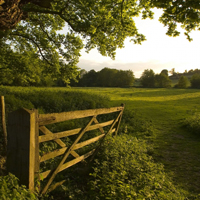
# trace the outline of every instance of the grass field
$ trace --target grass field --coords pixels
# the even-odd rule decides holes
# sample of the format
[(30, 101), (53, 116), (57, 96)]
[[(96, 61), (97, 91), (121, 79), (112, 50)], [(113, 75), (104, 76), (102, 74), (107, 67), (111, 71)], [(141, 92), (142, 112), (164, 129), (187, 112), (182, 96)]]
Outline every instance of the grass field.
[(154, 147), (154, 151), (153, 156), (156, 161), (164, 164), (166, 171), (173, 179), (175, 184), (185, 191), (188, 194), (200, 194), (200, 132), (198, 136), (183, 127), (183, 120), (197, 112), (200, 112), (200, 90), (186, 89), (146, 89), (132, 88), (128, 89), (114, 88), (95, 88), (85, 89), (81, 88), (81, 90), (94, 93), (102, 93), (109, 96), (113, 105), (119, 105), (124, 102), (125, 106), (125, 110), (135, 110), (144, 119), (151, 120), (156, 130), (154, 135), (151, 139)]
[[(200, 113), (200, 90), (188, 89), (154, 89), (132, 88), (65, 88), (51, 88), (50, 91), (79, 91), (89, 93), (106, 95), (110, 100), (110, 106), (118, 106), (123, 102), (125, 105), (125, 112), (129, 110), (134, 112), (144, 120), (149, 121), (152, 123), (155, 129), (154, 134), (147, 139), (154, 148), (152, 155), (155, 161), (163, 164), (166, 172), (169, 176), (173, 178), (173, 183), (187, 196), (192, 198), (192, 196), (200, 194), (200, 134), (195, 134), (183, 126), (183, 120), (195, 114), (193, 113)], [(127, 132), (132, 135), (128, 128)], [(36, 91), (40, 89), (32, 88)], [(17, 92), (17, 87), (14, 91)], [(9, 91), (9, 88), (5, 89)]]

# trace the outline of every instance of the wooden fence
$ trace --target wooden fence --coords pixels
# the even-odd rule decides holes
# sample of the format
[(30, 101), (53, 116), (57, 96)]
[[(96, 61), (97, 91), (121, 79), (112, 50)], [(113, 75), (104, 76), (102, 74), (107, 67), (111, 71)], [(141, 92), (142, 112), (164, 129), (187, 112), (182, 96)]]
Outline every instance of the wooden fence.
[[(57, 174), (62, 171), (82, 161), (89, 157), (93, 158), (106, 135), (111, 133), (117, 135), (124, 107), (123, 105), (119, 107), (86, 110), (49, 114), (38, 114), (37, 110), (20, 109), (9, 114), (8, 119), (8, 135), (7, 158), (7, 167), (8, 171), (19, 177), (20, 183), (26, 185), (29, 189), (34, 190), (36, 186), (35, 181), (36, 179), (40, 181), (45, 180), (45, 185), (40, 190), (41, 194), (45, 194), (48, 190), (49, 192), (59, 185), (61, 185), (65, 180), (52, 184)], [(70, 120), (81, 119), (79, 118), (84, 118), (88, 119), (87, 124), (83, 127), (54, 133), (48, 128), (50, 124), (58, 123)], [(41, 144), (49, 141), (53, 141), (60, 147), (43, 155), (39, 153)], [(59, 156), (61, 157), (55, 168), (41, 172), (40, 165), (43, 164), (50, 159), (54, 159)], [(97, 118), (101, 115), (109, 114), (111, 113), (115, 114), (114, 119), (110, 119), (107, 121), (99, 122)], [(94, 148), (89, 150), (89, 152), (79, 155), (76, 150), (91, 144), (93, 144)], [(89, 134), (93, 130), (98, 130), (100, 135), (96, 135), (90, 138), (83, 141), (83, 135), (87, 137), (86, 132)], [(73, 138), (73, 141), (68, 147), (63, 139), (69, 138)]]

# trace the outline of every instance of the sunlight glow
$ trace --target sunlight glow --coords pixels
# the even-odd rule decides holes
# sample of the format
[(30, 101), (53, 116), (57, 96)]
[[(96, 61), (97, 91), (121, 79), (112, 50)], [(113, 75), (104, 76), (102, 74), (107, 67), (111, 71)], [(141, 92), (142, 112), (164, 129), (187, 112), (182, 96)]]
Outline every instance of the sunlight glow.
[(104, 57), (100, 55), (97, 50), (93, 50), (88, 54), (83, 51), (81, 52), (82, 56), (78, 65), (81, 69), (85, 69), (88, 71), (92, 69), (98, 71), (106, 67), (119, 69), (126, 70), (131, 69), (134, 73), (137, 78), (140, 77), (142, 72), (146, 69), (153, 69), (155, 73), (160, 73), (161, 69), (166, 69), (170, 70), (175, 67), (175, 71), (180, 73), (186, 70), (200, 68), (200, 58), (199, 54), (200, 50), (200, 32), (198, 31), (191, 33), (193, 40), (192, 42), (189, 42), (184, 34), (184, 31), (180, 29), (181, 35), (175, 38), (167, 36), (166, 33), (167, 28), (162, 25), (158, 20), (158, 19), (162, 12), (161, 10), (155, 10), (155, 15), (153, 20), (147, 19), (142, 21), (139, 17), (135, 19), (136, 26), (138, 27), (139, 32), (145, 35), (147, 40), (140, 45), (135, 45), (129, 41), (130, 39), (125, 40), (125, 48), (117, 50), (115, 61), (108, 57)]

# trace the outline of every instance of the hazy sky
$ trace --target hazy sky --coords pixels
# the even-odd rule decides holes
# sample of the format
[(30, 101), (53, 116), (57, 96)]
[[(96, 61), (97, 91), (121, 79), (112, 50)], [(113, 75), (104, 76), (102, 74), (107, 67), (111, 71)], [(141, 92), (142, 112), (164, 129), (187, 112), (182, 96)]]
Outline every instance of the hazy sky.
[(133, 70), (135, 77), (139, 78), (145, 69), (153, 69), (155, 73), (160, 73), (161, 69), (166, 69), (170, 70), (174, 67), (176, 72), (184, 72), (185, 70), (200, 68), (200, 31), (193, 32), (191, 35), (193, 39), (192, 43), (188, 41), (183, 33), (178, 37), (173, 38), (165, 35), (167, 28), (162, 25), (158, 20), (158, 19), (161, 14), (161, 10), (155, 10), (154, 20), (147, 19), (142, 21), (140, 18), (135, 18), (135, 22), (140, 33), (144, 34), (147, 40), (140, 45), (136, 45), (129, 41), (130, 39), (125, 40), (125, 48), (117, 50), (115, 60), (110, 59), (112, 58), (102, 56), (97, 50), (92, 50), (89, 54), (82, 50), (80, 60), (78, 65), (81, 69), (85, 69), (87, 71), (94, 69), (95, 71), (99, 71), (105, 67), (126, 70)]

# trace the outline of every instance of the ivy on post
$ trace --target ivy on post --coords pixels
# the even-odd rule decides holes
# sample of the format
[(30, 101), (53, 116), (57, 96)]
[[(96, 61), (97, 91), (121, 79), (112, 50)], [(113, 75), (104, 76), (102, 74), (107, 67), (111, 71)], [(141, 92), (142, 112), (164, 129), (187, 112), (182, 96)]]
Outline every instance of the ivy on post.
[(39, 158), (38, 151), (35, 150), (38, 149), (38, 145), (37, 116), (37, 110), (20, 109), (9, 114), (8, 119), (8, 135), (7, 158), (7, 170), (18, 178), (19, 178), (20, 184), (26, 185), (30, 190), (34, 190), (35, 169), (39, 169), (39, 164), (38, 160)]

